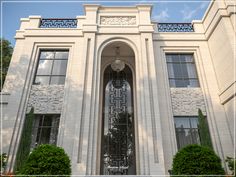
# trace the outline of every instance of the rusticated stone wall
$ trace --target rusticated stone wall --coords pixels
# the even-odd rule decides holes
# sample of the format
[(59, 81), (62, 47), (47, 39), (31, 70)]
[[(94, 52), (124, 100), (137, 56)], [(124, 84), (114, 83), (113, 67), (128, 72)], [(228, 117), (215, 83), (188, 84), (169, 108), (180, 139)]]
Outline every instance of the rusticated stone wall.
[(64, 94), (64, 85), (32, 85), (32, 86), (28, 102), (28, 106), (27, 110), (28, 112), (33, 105), (34, 109), (34, 112), (37, 114), (56, 114), (54, 113), (60, 114), (62, 109), (63, 98)]
[(204, 99), (202, 92), (200, 88), (171, 88), (171, 98), (173, 114), (175, 116), (194, 116), (198, 115), (198, 109), (200, 108), (202, 111), (204, 115), (206, 115), (206, 111)]

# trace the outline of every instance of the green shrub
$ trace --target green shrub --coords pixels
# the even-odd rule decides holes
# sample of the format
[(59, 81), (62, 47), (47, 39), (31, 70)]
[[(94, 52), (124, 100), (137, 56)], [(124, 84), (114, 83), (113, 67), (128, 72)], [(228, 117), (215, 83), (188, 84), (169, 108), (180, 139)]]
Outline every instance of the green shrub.
[(175, 156), (173, 160), (172, 170), (172, 174), (175, 175), (224, 175), (224, 171), (221, 165), (221, 159), (215, 154), (213, 150), (208, 147), (201, 146), (197, 145), (188, 145), (179, 151)]
[(235, 177), (236, 173), (235, 175), (235, 169), (236, 159), (231, 157), (226, 157), (228, 158), (224, 161), (227, 162), (229, 170), (233, 173), (230, 175), (234, 175), (234, 177)]
[(7, 161), (7, 154), (6, 153), (2, 153), (0, 156), (0, 164), (1, 170), (4, 170), (6, 166), (7, 162), (6, 159)]
[(59, 175), (57, 176), (64, 175), (68, 175), (68, 177), (71, 173), (71, 169), (70, 160), (68, 156), (62, 148), (54, 146), (54, 145), (45, 144), (39, 146), (33, 150), (20, 172), (21, 175)]

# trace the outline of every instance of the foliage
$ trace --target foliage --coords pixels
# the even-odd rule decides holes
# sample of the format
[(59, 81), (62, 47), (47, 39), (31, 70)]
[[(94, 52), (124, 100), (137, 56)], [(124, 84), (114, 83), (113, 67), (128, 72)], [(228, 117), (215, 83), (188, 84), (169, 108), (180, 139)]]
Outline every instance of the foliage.
[(204, 146), (208, 147), (212, 149), (213, 149), (212, 143), (210, 135), (210, 133), (208, 125), (207, 120), (203, 114), (202, 113), (201, 109), (198, 109), (198, 113), (199, 127), (198, 126), (199, 130), (199, 133), (201, 145)]
[(68, 156), (63, 149), (54, 145), (44, 144), (42, 144), (33, 150), (22, 169), (20, 170), (20, 174), (23, 175), (51, 175), (57, 175), (55, 176), (65, 175), (69, 176), (71, 173), (71, 169), (70, 160)]
[(0, 164), (1, 170), (4, 169), (5, 169), (6, 165), (7, 156), (6, 153), (4, 153), (0, 155), (0, 160), (1, 158)]
[(2, 90), (5, 79), (5, 78), (7, 74), (8, 67), (10, 62), (13, 50), (9, 41), (4, 39), (2, 39), (0, 40), (1, 42), (1, 48), (0, 52), (1, 60), (0, 65), (1, 81), (1, 85), (0, 90)]
[(236, 175), (235, 173), (235, 169), (236, 159), (231, 157), (227, 157), (227, 159), (225, 160), (228, 164), (229, 169), (232, 171), (232, 175), (236, 176), (234, 175)]
[(22, 133), (22, 134), (16, 158), (15, 171), (19, 171), (22, 167), (26, 161), (30, 152), (31, 140), (32, 131), (33, 121), (35, 117), (34, 113), (34, 109), (32, 108), (31, 108), (30, 112), (27, 114), (25, 119), (23, 128)]
[(182, 149), (174, 156), (172, 168), (172, 174), (175, 175), (224, 175), (224, 171), (221, 165), (221, 160), (214, 152), (211, 148), (203, 146), (195, 145), (188, 145)]

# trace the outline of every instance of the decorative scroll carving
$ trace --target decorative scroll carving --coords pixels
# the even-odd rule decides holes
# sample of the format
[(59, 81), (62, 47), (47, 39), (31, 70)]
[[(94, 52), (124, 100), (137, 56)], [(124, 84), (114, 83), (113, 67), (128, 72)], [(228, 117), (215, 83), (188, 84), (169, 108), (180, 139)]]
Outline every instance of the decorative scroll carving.
[(136, 17), (134, 16), (102, 16), (100, 19), (100, 24), (103, 25), (136, 25)]
[(77, 26), (77, 19), (41, 19), (40, 28), (76, 28)]
[(190, 23), (158, 23), (158, 32), (194, 32), (193, 25)]

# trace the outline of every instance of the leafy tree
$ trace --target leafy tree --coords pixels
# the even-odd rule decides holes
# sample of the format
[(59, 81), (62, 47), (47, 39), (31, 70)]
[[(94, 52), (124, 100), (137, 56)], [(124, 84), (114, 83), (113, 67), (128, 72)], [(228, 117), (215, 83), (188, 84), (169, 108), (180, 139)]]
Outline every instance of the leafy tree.
[(42, 175), (51, 175), (60, 176), (64, 175), (69, 176), (71, 175), (71, 167), (70, 160), (68, 156), (63, 149), (54, 145), (44, 144), (42, 144), (34, 149), (30, 155), (22, 169), (20, 171), (20, 175), (29, 175), (33, 176)]
[(198, 129), (199, 127), (199, 133), (201, 144), (202, 146), (206, 146), (213, 149), (212, 143), (210, 135), (210, 133), (206, 117), (203, 114), (201, 110), (202, 109), (198, 109), (198, 116), (199, 124)]
[(173, 161), (172, 170), (172, 175), (182, 175), (186, 177), (189, 175), (201, 175), (205, 176), (210, 175), (224, 175), (224, 171), (221, 164), (221, 160), (215, 153), (211, 148), (205, 146), (193, 145), (188, 145), (180, 150), (174, 157)]
[(0, 66), (1, 80), (1, 84), (0, 91), (2, 90), (3, 86), (7, 73), (7, 72), (10, 62), (13, 50), (13, 49), (9, 41), (4, 39), (0, 39), (1, 43), (0, 46), (1, 44), (1, 49), (0, 53), (1, 59)]
[(20, 142), (16, 158), (15, 171), (19, 171), (22, 167), (26, 161), (30, 152), (31, 140), (32, 131), (33, 123), (35, 117), (34, 112), (34, 108), (31, 108), (30, 112), (27, 114), (25, 119)]

